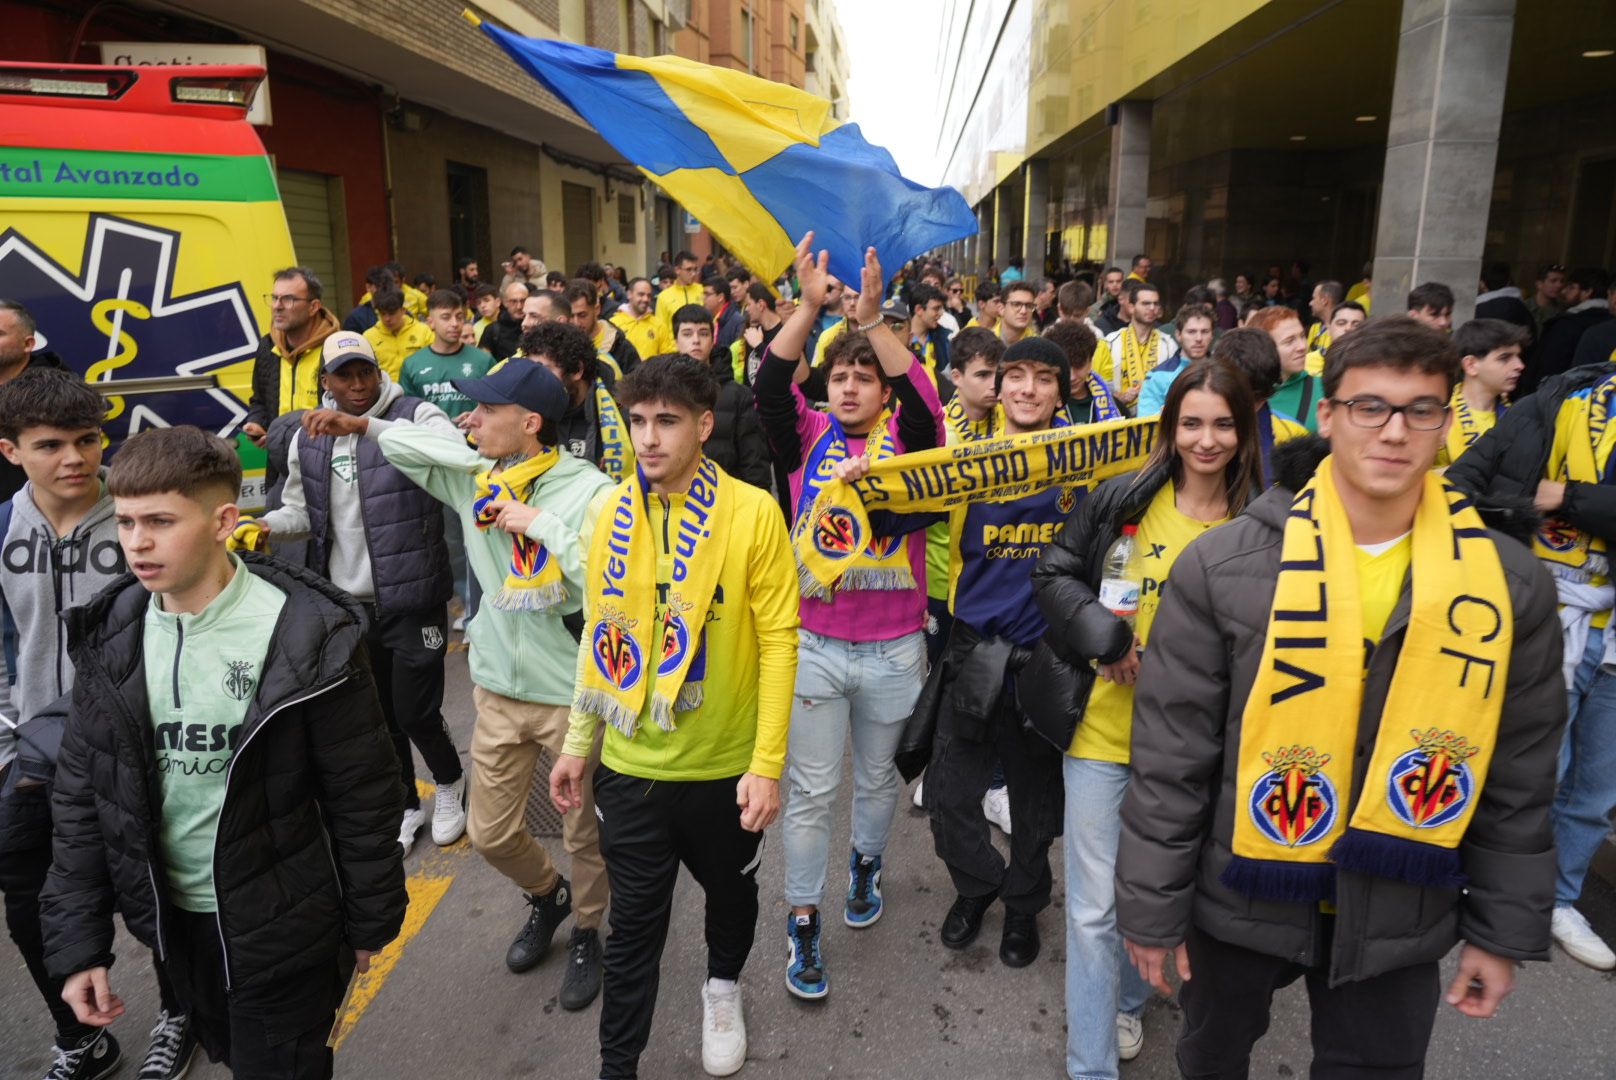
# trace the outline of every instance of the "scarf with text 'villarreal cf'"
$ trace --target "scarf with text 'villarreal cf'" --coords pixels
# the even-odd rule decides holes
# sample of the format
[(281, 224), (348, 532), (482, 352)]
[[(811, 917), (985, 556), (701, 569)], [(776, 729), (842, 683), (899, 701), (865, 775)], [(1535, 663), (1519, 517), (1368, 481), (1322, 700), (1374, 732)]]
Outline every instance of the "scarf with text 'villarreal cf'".
[(649, 687), (645, 657), (654, 657), (656, 686), (651, 696), (653, 721), (664, 731), (675, 730), (675, 714), (700, 707), (705, 670), (704, 627), (727, 551), (733, 507), (729, 486), (735, 483), (716, 463), (704, 455), (686, 495), (670, 502), (670, 514), (678, 507), (678, 519), (669, 523), (672, 565), (666, 602), (659, 613), (657, 576), (658, 544), (649, 519), (649, 494), (643, 473), (638, 469), (612, 492), (609, 507), (595, 527), (590, 547), (585, 580), (592, 592), (584, 643), (589, 659), (572, 705), (575, 711), (603, 718), (626, 737), (633, 738)]
[[(510, 564), (502, 587), (488, 599), (495, 608), (508, 611), (543, 611), (566, 599), (566, 586), (560, 566), (543, 545), (522, 534), (513, 534)], [(526, 502), (534, 485), (559, 459), (560, 451), (554, 447), (545, 447), (529, 458), (496, 472), (492, 468), (477, 475), (472, 514), (478, 529), (485, 531), (496, 527), (499, 509), (492, 504), (502, 501)]]
[(1149, 455), (1160, 428), (1157, 417), (1065, 426), (982, 439), (874, 460), (866, 477), (853, 485), (833, 477), (823, 481), (811, 506), (799, 513), (791, 538), (802, 571), (828, 594), (834, 591), (846, 570), (855, 563), (873, 535), (868, 516), (869, 509), (902, 513), (935, 512), (974, 502), (1012, 501), (1052, 486), (1084, 486), (1140, 467)]
[(1308, 901), (1332, 899), (1337, 868), (1431, 886), (1455, 886), (1463, 882), (1457, 847), (1479, 802), (1493, 751), (1508, 672), (1513, 626), (1509, 594), (1496, 549), (1469, 497), (1429, 473), (1411, 534), (1412, 605), (1363, 786), (1348, 820), (1364, 675), (1365, 647), (1353, 535), (1333, 479), (1333, 459), (1326, 459), (1292, 505), (1283, 534), (1281, 563), (1260, 666), (1243, 714), (1239, 750), (1233, 857), (1221, 880), (1243, 894), (1275, 900)]

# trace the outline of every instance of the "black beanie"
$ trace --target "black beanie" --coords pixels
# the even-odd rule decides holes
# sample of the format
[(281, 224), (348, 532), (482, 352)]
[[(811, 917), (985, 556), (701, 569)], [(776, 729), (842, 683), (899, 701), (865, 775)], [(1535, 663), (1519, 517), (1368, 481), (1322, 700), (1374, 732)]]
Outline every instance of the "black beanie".
[[(1035, 362), (1055, 368), (1059, 373), (1061, 401), (1065, 401), (1070, 392), (1070, 369), (1065, 351), (1050, 340), (1037, 336), (1027, 336), (1008, 346), (1001, 359), (1000, 369), (1017, 362)], [(1002, 378), (996, 381), (996, 386), (1002, 382)]]

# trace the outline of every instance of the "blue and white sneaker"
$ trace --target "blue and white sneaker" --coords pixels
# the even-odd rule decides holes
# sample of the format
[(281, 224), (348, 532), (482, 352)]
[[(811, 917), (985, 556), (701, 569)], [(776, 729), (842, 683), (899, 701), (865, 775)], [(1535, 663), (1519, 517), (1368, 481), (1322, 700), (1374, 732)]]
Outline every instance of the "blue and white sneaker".
[(810, 1000), (823, 999), (828, 993), (828, 983), (820, 950), (820, 915), (816, 912), (804, 915), (788, 914), (787, 938), (788, 952), (788, 966), (786, 976), (788, 990), (797, 997)]
[(860, 929), (873, 925), (880, 918), (883, 908), (881, 888), (881, 873), (882, 861), (880, 856), (867, 857), (854, 850), (850, 856), (849, 872), (850, 878), (844, 913), (844, 921), (849, 927)]

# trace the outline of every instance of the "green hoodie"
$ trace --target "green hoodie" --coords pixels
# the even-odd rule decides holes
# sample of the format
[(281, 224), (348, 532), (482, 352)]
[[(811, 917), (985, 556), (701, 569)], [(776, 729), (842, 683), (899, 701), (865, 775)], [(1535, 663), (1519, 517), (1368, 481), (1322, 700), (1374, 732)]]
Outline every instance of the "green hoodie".
[(1317, 433), (1317, 403), (1323, 395), (1322, 381), (1319, 377), (1308, 375), (1305, 370), (1285, 378), (1275, 390), (1268, 403), (1274, 411), (1297, 421), (1305, 426), (1309, 433)]
[(377, 441), (387, 460), (427, 492), (459, 513), (469, 562), (486, 597), (467, 627), (472, 681), (487, 691), (518, 700), (553, 705), (572, 704), (578, 644), (562, 623), (562, 615), (580, 611), (586, 553), (579, 538), (600, 511), (614, 483), (603, 472), (563, 451), (559, 460), (535, 484), (527, 503), (542, 508), (526, 532), (558, 561), (568, 594), (564, 603), (543, 612), (503, 611), (486, 600), (501, 588), (510, 566), (511, 538), (503, 530), (478, 528), (472, 510), (477, 475), (494, 464), (463, 442), (420, 427), (400, 424), (383, 431)]

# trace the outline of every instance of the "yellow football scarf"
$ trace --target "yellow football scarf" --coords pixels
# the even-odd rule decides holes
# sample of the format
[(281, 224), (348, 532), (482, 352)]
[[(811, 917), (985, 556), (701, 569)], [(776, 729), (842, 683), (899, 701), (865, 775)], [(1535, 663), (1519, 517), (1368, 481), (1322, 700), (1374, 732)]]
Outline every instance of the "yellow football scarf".
[[(903, 537), (877, 537), (872, 534), (864, 546), (842, 570), (840, 588), (879, 591), (902, 591), (917, 588)], [(831, 415), (827, 425), (805, 456), (794, 526), (806, 528), (814, 502), (822, 486), (831, 479), (835, 466), (849, 457), (847, 437), (841, 423)], [(872, 464), (895, 457), (895, 443), (890, 429), (891, 411), (884, 408), (866, 437), (864, 452)], [(803, 596), (829, 600), (830, 592), (798, 561), (799, 592)]]
[(253, 517), (243, 515), (227, 541), (227, 550), (234, 552), (242, 551), (263, 552), (268, 549), (262, 526)]
[[(511, 562), (502, 587), (488, 599), (495, 608), (508, 611), (544, 611), (567, 598), (561, 567), (544, 546), (522, 534), (513, 534)], [(530, 458), (496, 473), (491, 469), (477, 475), (473, 509), (475, 523), (480, 530), (494, 529), (499, 510), (491, 504), (503, 500), (526, 502), (536, 481), (559, 461), (560, 450), (547, 446)]]
[(1130, 324), (1122, 329), (1120, 337), (1123, 348), (1119, 366), (1119, 390), (1126, 391), (1141, 385), (1145, 378), (1156, 365), (1159, 347), (1159, 332), (1152, 328), (1143, 346), (1138, 342), (1133, 328)]
[(675, 714), (700, 707), (705, 670), (704, 635), (707, 614), (726, 555), (733, 507), (727, 487), (734, 482), (709, 458), (703, 457), (677, 521), (668, 523), (673, 563), (665, 606), (658, 612), (658, 543), (649, 521), (646, 484), (638, 469), (613, 492), (611, 509), (599, 521), (591, 541), (586, 578), (593, 590), (592, 617), (584, 639), (589, 657), (572, 708), (604, 719), (626, 737), (634, 736), (647, 693), (646, 656), (655, 657), (655, 691), (651, 700), (653, 720), (664, 731), (675, 730)]
[[(1612, 449), (1616, 447), (1616, 426), (1609, 423), (1612, 398), (1616, 393), (1616, 374), (1596, 385), (1565, 399), (1556, 415), (1554, 440), (1546, 468), (1547, 478), (1563, 482), (1600, 483), (1610, 469)], [(1549, 569), (1556, 577), (1579, 585), (1607, 572), (1605, 539), (1591, 535), (1556, 517), (1546, 517), (1533, 537), (1532, 552), (1550, 565)]]
[(869, 474), (854, 486), (833, 478), (825, 481), (811, 507), (798, 516), (791, 538), (801, 567), (827, 592), (833, 591), (847, 566), (864, 550), (872, 533), (866, 508), (901, 513), (942, 511), (972, 502), (1013, 501), (1052, 486), (1085, 485), (1138, 468), (1149, 455), (1160, 425), (1155, 417), (1055, 427), (1045, 430), (990, 438), (892, 457), (873, 463)]
[(991, 437), (996, 428), (998, 413), (997, 408), (990, 410), (981, 420), (971, 421), (965, 411), (960, 397), (957, 393), (952, 396), (944, 407), (945, 422), (961, 442)]
[(1479, 413), (1470, 406), (1463, 392), (1463, 383), (1454, 388), (1450, 404), (1454, 418), (1445, 440), (1444, 448), (1449, 462), (1457, 461), (1460, 456), (1496, 423), (1496, 419), (1508, 408), (1508, 399), (1502, 397), (1496, 402), (1494, 411), (1490, 413)]
[(1241, 722), (1232, 860), (1221, 880), (1241, 893), (1277, 900), (1312, 901), (1332, 898), (1336, 867), (1438, 887), (1462, 883), (1457, 846), (1466, 831), (1487, 775), (1507, 679), (1513, 624), (1509, 595), (1497, 551), (1469, 498), (1429, 472), (1412, 531), (1412, 606), (1362, 790), (1348, 820), (1364, 676), (1365, 648), (1352, 533), (1333, 480), (1333, 461), (1327, 458), (1293, 504), (1284, 531), (1280, 569), (1261, 662)]
[(621, 412), (615, 400), (602, 382), (597, 380), (594, 389), (594, 394), (601, 453), (600, 468), (615, 481), (620, 481), (634, 469), (635, 456)]

